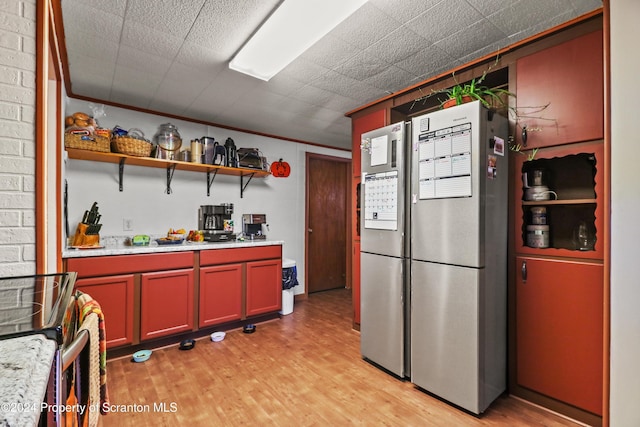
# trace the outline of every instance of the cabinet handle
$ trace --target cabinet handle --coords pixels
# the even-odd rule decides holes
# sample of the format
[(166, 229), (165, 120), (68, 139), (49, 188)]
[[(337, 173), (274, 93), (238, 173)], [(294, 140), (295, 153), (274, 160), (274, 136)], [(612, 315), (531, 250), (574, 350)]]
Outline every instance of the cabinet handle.
[(310, 228), (308, 228), (308, 232), (310, 233), (314, 231)]
[(527, 144), (528, 134), (527, 130), (527, 126), (525, 124), (522, 129), (522, 134), (521, 134), (523, 145), (526, 146)]
[(522, 263), (521, 272), (522, 280), (523, 284), (525, 284), (527, 280), (527, 268), (526, 261), (523, 261)]

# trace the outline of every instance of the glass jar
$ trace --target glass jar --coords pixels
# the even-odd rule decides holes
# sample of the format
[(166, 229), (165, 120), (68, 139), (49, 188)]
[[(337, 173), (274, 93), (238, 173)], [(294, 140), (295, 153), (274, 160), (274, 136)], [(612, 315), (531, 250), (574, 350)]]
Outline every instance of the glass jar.
[(154, 142), (160, 149), (175, 153), (181, 148), (182, 144), (181, 136), (178, 131), (177, 127), (169, 123), (161, 124), (158, 131), (154, 136)]

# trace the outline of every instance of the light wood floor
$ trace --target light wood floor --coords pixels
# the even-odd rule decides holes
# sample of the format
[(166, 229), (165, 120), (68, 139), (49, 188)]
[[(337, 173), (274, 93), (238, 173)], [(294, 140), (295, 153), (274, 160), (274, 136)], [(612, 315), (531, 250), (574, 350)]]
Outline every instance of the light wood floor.
[[(108, 362), (108, 385), (111, 405), (129, 405), (123, 413), (111, 413), (102, 417), (101, 424), (107, 426), (330, 426), (356, 425), (377, 426), (577, 426), (571, 422), (511, 397), (501, 397), (479, 418), (454, 408), (415, 388), (410, 382), (398, 380), (361, 359), (359, 348), (359, 332), (352, 329), (350, 290), (337, 290), (313, 294), (306, 301), (296, 302), (293, 313), (280, 319), (260, 324), (254, 334), (243, 334), (241, 330), (228, 331), (224, 341), (215, 344), (208, 339), (199, 340), (193, 350), (180, 352), (176, 346), (156, 350), (146, 363), (133, 363), (128, 357)], [(154, 404), (166, 404), (166, 412), (154, 411)], [(146, 412), (132, 412), (131, 404)]]

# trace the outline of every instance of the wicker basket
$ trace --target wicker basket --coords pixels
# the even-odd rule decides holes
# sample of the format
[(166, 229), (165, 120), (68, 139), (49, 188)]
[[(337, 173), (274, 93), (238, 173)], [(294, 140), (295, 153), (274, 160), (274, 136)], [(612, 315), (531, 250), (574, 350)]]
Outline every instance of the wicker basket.
[(70, 148), (79, 149), (102, 152), (110, 152), (110, 146), (109, 139), (98, 135), (86, 135), (65, 133), (64, 142), (65, 144), (65, 148)]
[(152, 144), (145, 140), (123, 136), (121, 136), (112, 138), (112, 147), (113, 151), (123, 154), (140, 157), (149, 157), (152, 149)]

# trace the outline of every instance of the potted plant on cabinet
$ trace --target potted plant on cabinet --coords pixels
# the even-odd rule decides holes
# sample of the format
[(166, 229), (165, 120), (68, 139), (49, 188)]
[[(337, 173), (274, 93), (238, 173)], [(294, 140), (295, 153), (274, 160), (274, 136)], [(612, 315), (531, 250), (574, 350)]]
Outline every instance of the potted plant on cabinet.
[[(515, 94), (505, 89), (499, 88), (491, 88), (482, 84), (487, 74), (487, 69), (479, 79), (473, 78), (470, 82), (463, 84), (458, 83), (456, 80), (456, 84), (452, 87), (435, 92), (435, 94), (441, 93), (446, 95), (447, 99), (441, 102), (441, 108), (448, 108), (457, 105), (478, 100), (486, 107), (491, 109), (502, 108), (509, 108), (507, 98), (512, 96), (515, 97)], [(456, 79), (456, 76), (452, 76)]]

